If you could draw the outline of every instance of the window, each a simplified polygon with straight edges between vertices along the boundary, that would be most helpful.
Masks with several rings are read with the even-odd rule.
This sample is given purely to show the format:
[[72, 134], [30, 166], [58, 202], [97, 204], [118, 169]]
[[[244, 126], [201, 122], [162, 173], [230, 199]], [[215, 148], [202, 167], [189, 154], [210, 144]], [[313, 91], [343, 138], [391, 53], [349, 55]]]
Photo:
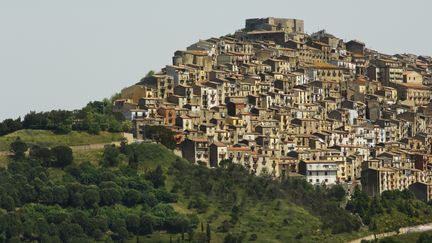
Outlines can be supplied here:
[[328, 172], [326, 170], [325, 175], [328, 175]]
[[319, 179], [316, 179], [316, 182], [319, 183]]
[[312, 175], [312, 173], [313, 172], [309, 171], [309, 175]]
[[311, 184], [313, 180], [311, 179], [309, 179], [309, 181]]
[[328, 179], [325, 179], [326, 184], [328, 181]]

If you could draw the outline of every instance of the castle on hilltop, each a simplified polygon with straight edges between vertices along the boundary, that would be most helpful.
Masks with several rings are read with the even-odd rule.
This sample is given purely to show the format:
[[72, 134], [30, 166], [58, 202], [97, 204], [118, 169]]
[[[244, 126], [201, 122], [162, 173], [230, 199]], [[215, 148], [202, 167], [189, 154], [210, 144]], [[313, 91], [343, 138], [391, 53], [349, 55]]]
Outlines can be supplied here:
[[295, 19], [279, 18], [269, 17], [267, 18], [261, 18], [247, 19], [246, 22], [245, 30], [250, 31], [264, 30], [265, 31], [284, 31], [288, 33], [296, 32], [297, 33], [304, 33], [304, 20]]

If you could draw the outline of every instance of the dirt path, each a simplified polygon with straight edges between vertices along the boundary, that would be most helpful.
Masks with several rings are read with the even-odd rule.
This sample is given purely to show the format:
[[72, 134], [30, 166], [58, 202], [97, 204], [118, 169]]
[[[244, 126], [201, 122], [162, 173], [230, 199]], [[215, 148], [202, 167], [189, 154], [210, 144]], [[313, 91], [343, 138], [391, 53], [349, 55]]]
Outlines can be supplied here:
[[0, 151], [0, 156], [7, 156], [12, 155], [12, 153], [8, 151]]
[[121, 146], [120, 145], [121, 142], [113, 142], [109, 143], [93, 144], [84, 145], [80, 145], [70, 146], [72, 150], [78, 151], [83, 150], [88, 150], [103, 149], [105, 145], [112, 144], [117, 146]]
[[432, 223], [427, 223], [429, 224], [424, 224], [415, 226], [405, 227], [400, 229], [398, 234], [396, 231], [382, 233], [374, 235], [374, 234], [363, 237], [349, 242], [350, 243], [359, 243], [363, 240], [369, 240], [380, 239], [391, 236], [404, 234], [418, 232], [423, 232], [432, 230]]

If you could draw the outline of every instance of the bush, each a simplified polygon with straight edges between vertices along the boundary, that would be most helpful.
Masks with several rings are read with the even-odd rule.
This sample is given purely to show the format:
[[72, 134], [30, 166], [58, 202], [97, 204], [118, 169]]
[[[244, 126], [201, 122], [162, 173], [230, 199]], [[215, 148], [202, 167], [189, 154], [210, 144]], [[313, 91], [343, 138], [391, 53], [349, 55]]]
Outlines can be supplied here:
[[23, 159], [25, 156], [25, 152], [27, 151], [28, 147], [26, 143], [22, 141], [18, 136], [15, 141], [10, 144], [10, 149], [13, 154], [14, 152], [14, 157], [17, 159]]
[[19, 118], [15, 120], [11, 119], [7, 119], [0, 123], [0, 136], [8, 134], [16, 131], [21, 129], [22, 128], [22, 124], [21, 123], [20, 118]]
[[258, 238], [257, 234], [251, 234], [249, 238], [249, 241], [256, 241]]
[[209, 206], [209, 204], [202, 195], [199, 195], [190, 200], [189, 205], [188, 203], [188, 208], [192, 208], [196, 209], [198, 213], [205, 213], [207, 210]]
[[120, 160], [119, 157], [120, 154], [118, 149], [117, 149], [115, 145], [106, 145], [104, 148], [102, 165], [106, 166], [110, 166], [110, 167], [114, 166], [118, 166]]
[[154, 187], [157, 188], [161, 187], [165, 185], [165, 177], [163, 173], [162, 167], [159, 165], [158, 165], [155, 170], [148, 171], [145, 175], [145, 178], [153, 183]]
[[73, 163], [73, 153], [71, 148], [67, 146], [57, 146], [52, 149], [51, 150], [54, 160], [52, 164], [55, 167], [63, 168]]

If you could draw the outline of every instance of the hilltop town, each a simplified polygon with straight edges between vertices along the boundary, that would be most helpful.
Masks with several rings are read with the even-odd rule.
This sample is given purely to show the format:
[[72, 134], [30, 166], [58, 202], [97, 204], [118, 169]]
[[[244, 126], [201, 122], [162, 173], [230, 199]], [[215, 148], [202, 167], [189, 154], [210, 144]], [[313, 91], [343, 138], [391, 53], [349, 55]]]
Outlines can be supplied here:
[[210, 167], [216, 167], [223, 161], [228, 159], [249, 169], [251, 173], [258, 175], [264, 174], [275, 178], [302, 177], [313, 185], [344, 185], [349, 191], [358, 184], [372, 197], [388, 190], [411, 189], [421, 200], [428, 201], [432, 198], [432, 106], [430, 102], [432, 95], [432, 57], [407, 54], [388, 55], [368, 48], [366, 44], [358, 40], [345, 41], [323, 30], [310, 34], [306, 34], [303, 19], [270, 18], [246, 19], [245, 28], [229, 35], [200, 41], [174, 53], [171, 64], [167, 65], [158, 72], [147, 76], [135, 84], [122, 90], [120, 99], [115, 100], [114, 107], [133, 122], [133, 135], [138, 139], [144, 139], [143, 130], [145, 126], [162, 125], [176, 133], [177, 144], [176, 153], [193, 163], [203, 163]]

